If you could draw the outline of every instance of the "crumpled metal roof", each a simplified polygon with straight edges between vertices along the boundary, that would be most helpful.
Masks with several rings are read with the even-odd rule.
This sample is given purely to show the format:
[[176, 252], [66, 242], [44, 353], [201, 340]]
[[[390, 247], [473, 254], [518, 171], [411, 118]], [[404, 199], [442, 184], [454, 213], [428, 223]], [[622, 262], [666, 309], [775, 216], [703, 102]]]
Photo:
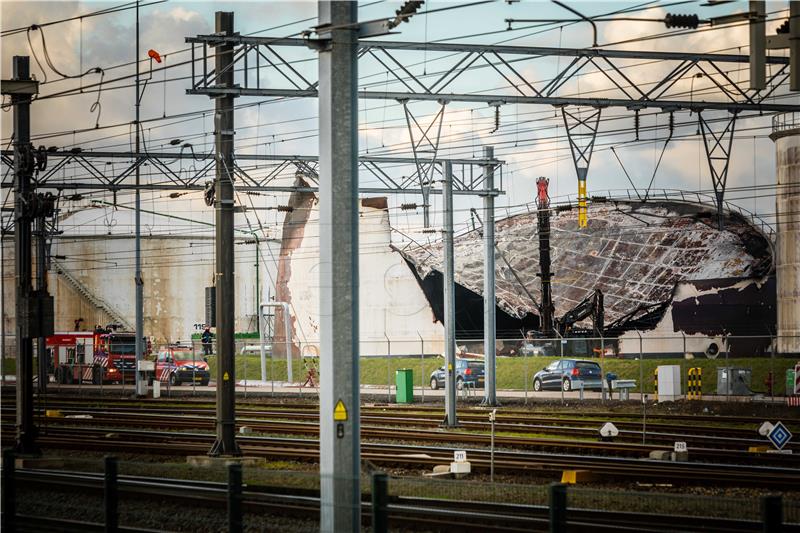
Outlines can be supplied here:
[[[724, 230], [718, 230], [714, 207], [674, 201], [647, 202], [610, 201], [589, 206], [589, 225], [584, 230], [577, 227], [577, 210], [551, 214], [551, 244], [553, 280], [553, 297], [557, 316], [563, 315], [597, 288], [604, 292], [606, 323], [616, 320], [643, 304], [654, 304], [670, 300], [675, 286], [679, 281], [763, 276], [772, 269], [772, 250], [768, 238], [736, 213], [726, 213]], [[538, 301], [540, 297], [537, 220], [536, 210], [496, 221], [496, 244], [527, 289]], [[455, 259], [455, 282], [479, 294], [483, 294], [483, 245], [481, 231], [477, 229], [458, 236], [454, 239]], [[496, 288], [497, 306], [519, 319], [529, 313], [538, 314], [535, 306], [500, 256], [496, 253]], [[443, 251], [440, 243], [404, 249], [402, 253], [422, 280], [434, 270], [441, 272]]]

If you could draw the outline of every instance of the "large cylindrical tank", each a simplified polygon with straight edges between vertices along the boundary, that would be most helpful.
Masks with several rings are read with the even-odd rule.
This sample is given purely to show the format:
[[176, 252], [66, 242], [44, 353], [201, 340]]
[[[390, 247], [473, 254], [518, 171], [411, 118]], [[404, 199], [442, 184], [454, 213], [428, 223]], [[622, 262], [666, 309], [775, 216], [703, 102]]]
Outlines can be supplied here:
[[776, 223], [777, 234], [776, 245], [777, 319], [777, 351], [782, 354], [800, 354], [800, 112], [775, 116], [771, 138], [775, 143], [777, 152]]

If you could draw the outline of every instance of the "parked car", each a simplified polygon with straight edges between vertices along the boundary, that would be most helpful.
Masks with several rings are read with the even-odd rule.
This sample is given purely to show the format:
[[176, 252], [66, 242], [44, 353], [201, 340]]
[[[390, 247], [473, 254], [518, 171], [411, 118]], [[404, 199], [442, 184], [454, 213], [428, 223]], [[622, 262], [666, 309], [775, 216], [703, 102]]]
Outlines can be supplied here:
[[570, 391], [578, 387], [576, 381], [582, 381], [584, 390], [602, 390], [602, 384], [601, 377], [602, 373], [600, 365], [593, 361], [573, 359], [563, 359], [554, 361], [549, 365], [534, 375], [533, 384], [534, 391], [549, 390], [559, 390]]
[[[455, 376], [456, 374], [456, 386], [458, 390], [462, 390], [465, 383], [478, 387], [484, 387], [484, 380], [485, 366], [483, 361], [479, 361], [463, 359], [456, 359]], [[433, 371], [430, 376], [430, 387], [435, 390], [445, 386], [445, 367], [443, 366]]]
[[169, 381], [170, 385], [179, 385], [183, 383], [197, 383], [204, 386], [208, 385], [210, 378], [209, 366], [202, 356], [193, 353], [190, 348], [178, 346], [170, 346], [160, 348], [156, 363], [156, 374], [161, 382]]

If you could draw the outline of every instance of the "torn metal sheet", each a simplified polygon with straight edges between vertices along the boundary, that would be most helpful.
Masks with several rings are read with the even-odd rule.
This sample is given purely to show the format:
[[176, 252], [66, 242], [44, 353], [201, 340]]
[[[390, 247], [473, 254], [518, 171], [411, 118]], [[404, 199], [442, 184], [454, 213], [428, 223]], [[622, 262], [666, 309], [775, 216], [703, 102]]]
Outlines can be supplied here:
[[[557, 316], [563, 315], [597, 288], [604, 293], [606, 322], [610, 323], [628, 314], [638, 307], [670, 301], [678, 282], [733, 278], [761, 278], [773, 269], [773, 252], [769, 239], [737, 213], [726, 213], [725, 230], [718, 230], [715, 209], [711, 206], [673, 201], [646, 202], [616, 201], [591, 206], [587, 228], [577, 229], [576, 211], [553, 213], [551, 234], [554, 302]], [[499, 219], [496, 224], [496, 243], [519, 278], [515, 277], [504, 261], [496, 264], [496, 291], [498, 308], [511, 317], [527, 323], [538, 314], [537, 307], [519, 286], [520, 280], [535, 298], [540, 298], [536, 211]], [[456, 283], [480, 299], [483, 287], [483, 244], [480, 232], [474, 229], [455, 238]], [[402, 253], [423, 287], [439, 276], [442, 268], [442, 243], [405, 249]], [[435, 313], [436, 303], [426, 291]]]

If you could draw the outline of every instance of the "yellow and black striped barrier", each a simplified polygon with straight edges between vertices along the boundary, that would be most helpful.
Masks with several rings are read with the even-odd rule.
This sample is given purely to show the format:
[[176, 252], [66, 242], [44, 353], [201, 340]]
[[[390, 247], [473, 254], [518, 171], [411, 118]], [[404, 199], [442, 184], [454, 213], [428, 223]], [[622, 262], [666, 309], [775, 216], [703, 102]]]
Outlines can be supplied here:
[[702, 367], [694, 367], [687, 370], [687, 400], [700, 400], [702, 397]]
[[658, 368], [655, 368], [654, 371], [654, 400], [658, 402]]

